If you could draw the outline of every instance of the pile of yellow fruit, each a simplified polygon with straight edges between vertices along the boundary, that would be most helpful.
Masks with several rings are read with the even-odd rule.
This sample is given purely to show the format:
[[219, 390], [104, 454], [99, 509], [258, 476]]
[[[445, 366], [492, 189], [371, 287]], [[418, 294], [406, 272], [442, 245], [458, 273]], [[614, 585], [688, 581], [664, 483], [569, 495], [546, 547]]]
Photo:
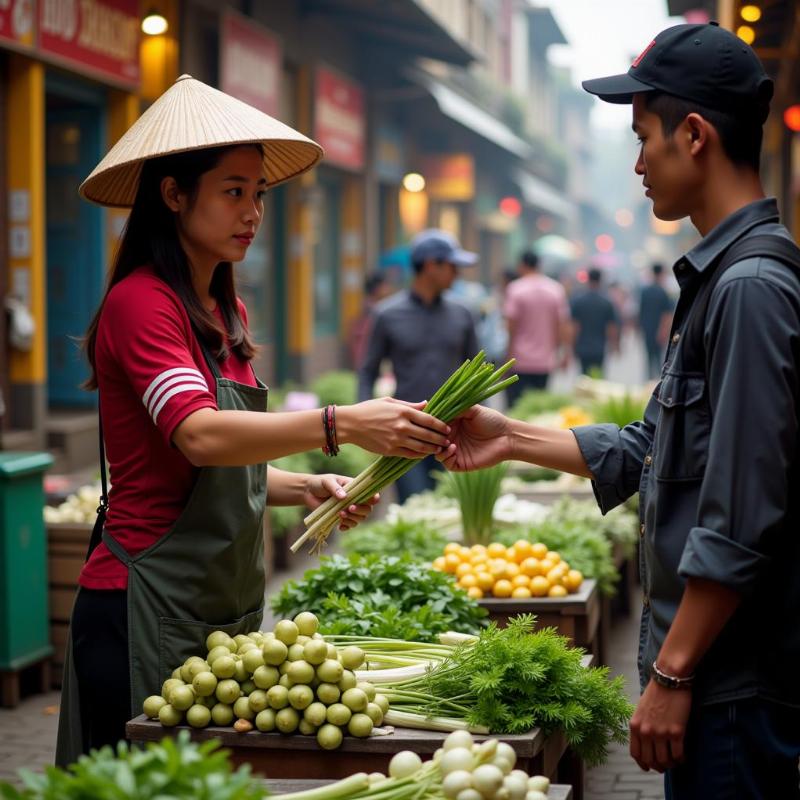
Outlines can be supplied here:
[[580, 571], [572, 569], [555, 551], [550, 551], [543, 543], [534, 543], [520, 539], [511, 548], [495, 542], [486, 546], [479, 544], [468, 547], [452, 542], [445, 546], [443, 555], [434, 560], [433, 565], [435, 569], [455, 575], [459, 586], [467, 591], [468, 595], [475, 599], [491, 596], [499, 598], [563, 597], [568, 594], [577, 592], [584, 579]]

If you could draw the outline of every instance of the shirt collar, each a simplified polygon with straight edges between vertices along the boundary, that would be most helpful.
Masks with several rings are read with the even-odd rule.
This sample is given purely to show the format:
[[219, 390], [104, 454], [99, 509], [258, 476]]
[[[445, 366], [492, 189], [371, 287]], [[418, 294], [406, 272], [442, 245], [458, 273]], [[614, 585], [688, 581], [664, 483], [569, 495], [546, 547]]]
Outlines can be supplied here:
[[697, 271], [701, 273], [713, 263], [731, 244], [757, 225], [779, 221], [777, 202], [773, 196], [755, 201], [739, 209], [727, 217], [710, 231], [698, 244], [676, 263], [675, 268], [678, 272], [682, 272], [682, 264], [687, 263]]
[[424, 307], [429, 308], [435, 307], [441, 304], [443, 299], [442, 294], [437, 295], [430, 303], [427, 302], [412, 289], [409, 289], [409, 296], [412, 302]]

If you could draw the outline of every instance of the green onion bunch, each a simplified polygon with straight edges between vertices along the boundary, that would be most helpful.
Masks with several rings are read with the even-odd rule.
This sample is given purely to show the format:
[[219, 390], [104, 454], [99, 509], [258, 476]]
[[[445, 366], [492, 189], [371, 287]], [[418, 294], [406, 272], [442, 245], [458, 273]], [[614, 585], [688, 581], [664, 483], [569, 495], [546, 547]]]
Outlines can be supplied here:
[[[506, 378], [502, 377], [515, 363], [511, 359], [498, 369], [485, 361], [485, 354], [482, 350], [472, 359], [461, 365], [434, 394], [425, 407], [425, 412], [445, 422], [449, 422], [473, 406], [480, 403], [509, 386], [517, 380], [516, 374]], [[350, 505], [363, 503], [395, 481], [422, 459], [409, 459], [397, 456], [382, 456], [358, 475], [347, 487], [347, 497], [341, 500], [332, 497], [304, 519], [307, 531], [290, 548], [295, 553], [309, 537], [314, 541], [312, 551], [319, 551], [339, 521], [339, 513]]]

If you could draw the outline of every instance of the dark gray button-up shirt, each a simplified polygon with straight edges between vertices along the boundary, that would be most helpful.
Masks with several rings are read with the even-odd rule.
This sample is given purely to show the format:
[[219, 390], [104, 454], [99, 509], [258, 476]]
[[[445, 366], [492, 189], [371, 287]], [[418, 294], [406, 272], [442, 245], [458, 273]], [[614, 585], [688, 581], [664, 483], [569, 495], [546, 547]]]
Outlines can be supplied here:
[[[759, 696], [800, 707], [800, 473], [798, 411], [800, 388], [800, 281], [789, 267], [768, 257], [749, 258], [728, 268], [711, 294], [704, 330], [706, 372], [689, 373], [682, 359], [681, 339], [690, 309], [676, 317], [662, 375], [642, 420], [623, 429], [604, 423], [573, 430], [594, 479], [595, 496], [604, 513], [639, 490], [641, 523], [641, 573], [644, 596], [639, 659], [642, 687], [677, 611], [688, 576], [713, 580], [741, 592], [743, 602], [698, 666], [695, 697], [705, 703]], [[790, 235], [779, 222], [775, 199], [763, 199], [742, 208], [723, 221], [674, 266], [682, 294], [691, 290], [718, 256], [734, 240], [756, 234]]]
[[400, 399], [414, 402], [429, 399], [439, 387], [464, 360], [475, 356], [479, 349], [472, 315], [466, 307], [440, 297], [428, 305], [412, 291], [402, 291], [382, 302], [374, 312], [367, 353], [359, 375], [359, 400], [366, 400], [372, 397], [374, 383], [378, 375], [381, 361], [385, 358], [391, 359], [397, 384], [395, 396]]

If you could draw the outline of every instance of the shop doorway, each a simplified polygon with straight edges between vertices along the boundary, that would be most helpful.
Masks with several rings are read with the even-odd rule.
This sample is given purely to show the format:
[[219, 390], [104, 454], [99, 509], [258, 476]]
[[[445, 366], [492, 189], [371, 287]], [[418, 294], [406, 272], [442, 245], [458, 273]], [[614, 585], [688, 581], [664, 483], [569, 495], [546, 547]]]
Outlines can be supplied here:
[[105, 92], [100, 88], [58, 75], [48, 75], [46, 86], [46, 189], [48, 384], [48, 402], [51, 409], [90, 408], [96, 405], [96, 395], [79, 388], [89, 374], [79, 346], [80, 340], [100, 299], [105, 275], [104, 214], [101, 208], [82, 200], [78, 194], [78, 186], [99, 161], [104, 150], [104, 124]]

